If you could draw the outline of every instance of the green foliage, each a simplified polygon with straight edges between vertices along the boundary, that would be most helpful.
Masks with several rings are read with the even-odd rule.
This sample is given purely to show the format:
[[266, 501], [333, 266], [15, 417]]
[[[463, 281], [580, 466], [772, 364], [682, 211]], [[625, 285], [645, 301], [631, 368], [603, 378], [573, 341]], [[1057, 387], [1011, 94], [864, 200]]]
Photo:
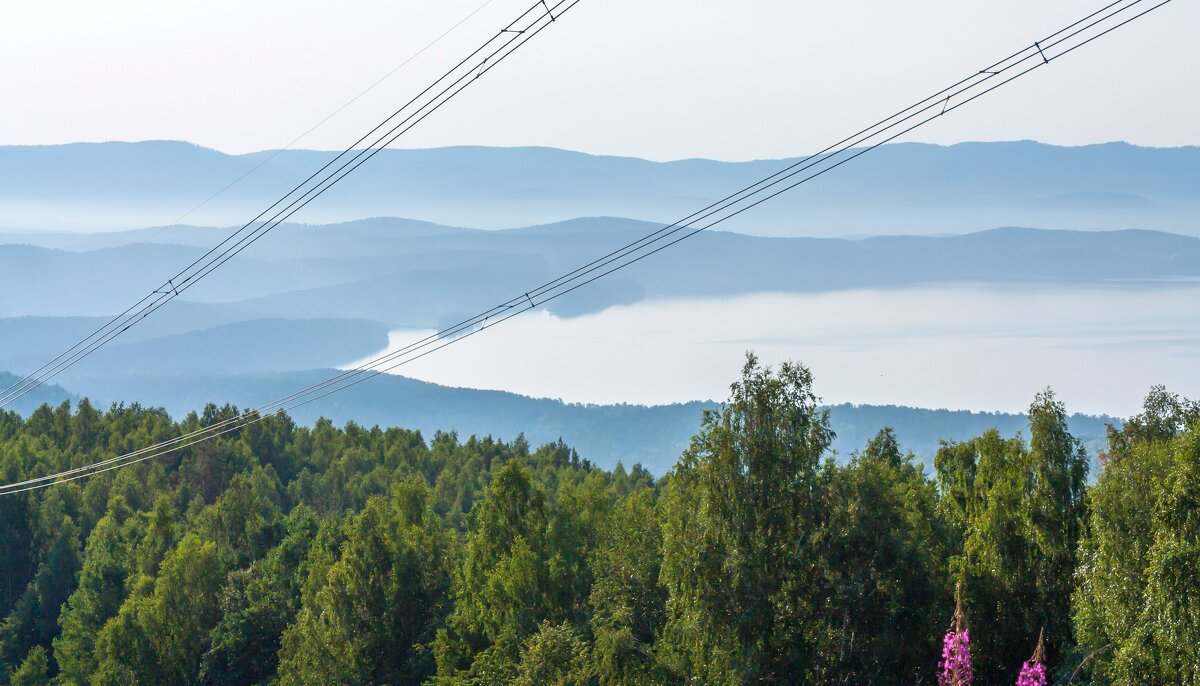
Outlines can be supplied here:
[[202, 659], [199, 679], [203, 684], [258, 683], [271, 677], [276, 671], [282, 636], [294, 620], [301, 603], [300, 588], [305, 578], [300, 569], [309, 555], [319, 530], [319, 523], [310, 509], [302, 505], [294, 509], [282, 524], [286, 534], [281, 543], [248, 568], [231, 572], [221, 593], [221, 619], [213, 630], [211, 646]]
[[1143, 414], [1131, 419], [1122, 430], [1110, 432], [1111, 451], [1097, 483], [1089, 494], [1090, 514], [1080, 549], [1079, 587], [1074, 596], [1074, 618], [1083, 652], [1087, 660], [1083, 666], [1098, 683], [1200, 684], [1200, 514], [1200, 407], [1156, 388], [1146, 400]]
[[[0, 684], [595, 684], [600, 685], [794, 683], [823, 684], [931, 683], [957, 582], [962, 582], [979, 683], [1010, 683], [1043, 627], [1051, 670], [1059, 679], [1098, 684], [1194, 684], [1200, 679], [1200, 406], [1155, 389], [1142, 414], [1109, 433], [1109, 451], [1095, 487], [1086, 487], [1087, 463], [1061, 404], [1047, 391], [1030, 405], [1028, 442], [993, 431], [939, 449], [932, 479], [886, 428], [843, 463], [831, 458], [832, 433], [804, 366], [765, 367], [750, 357], [726, 404], [703, 416], [699, 433], [670, 473], [658, 480], [639, 466], [601, 471], [560, 441], [534, 448], [520, 436], [511, 441], [438, 433], [427, 443], [418, 432], [318, 422], [309, 429], [279, 415], [165, 457], [46, 490], [0, 497]], [[161, 411], [122, 405], [103, 412], [83, 403], [40, 408], [27, 419], [0, 411], [0, 476], [8, 483], [92, 462], [229, 418], [237, 408], [211, 406], [174, 424]]]
[[665, 660], [680, 675], [705, 682], [729, 684], [815, 674], [817, 642], [811, 630], [819, 610], [813, 600], [820, 582], [817, 531], [826, 509], [819, 463], [832, 438], [826, 412], [819, 410], [809, 371], [800, 365], [783, 364], [776, 374], [749, 356], [727, 406], [705, 415], [701, 431], [667, 480], [664, 508], [662, 580], [668, 591]]
[[572, 601], [563, 562], [573, 551], [554, 550], [550, 533], [551, 505], [527, 469], [512, 461], [500, 468], [472, 513], [474, 521], [454, 577], [454, 609], [447, 622], [447, 629], [438, 633], [436, 647], [438, 676], [444, 681], [458, 680], [468, 683], [496, 683], [510, 681], [522, 642], [537, 631], [541, 621], [548, 619], [559, 621], [569, 618]]
[[829, 514], [822, 537], [825, 607], [820, 661], [829, 675], [843, 683], [932, 683], [936, 664], [929, 656], [938, 654], [940, 634], [948, 619], [947, 551], [951, 545], [950, 529], [938, 514], [938, 493], [911, 455], [902, 455], [892, 430], [884, 429], [845, 468], [829, 467]]
[[[1076, 585], [1077, 551], [1086, 515], [1085, 492], [1088, 469], [1088, 458], [1082, 444], [1069, 433], [1067, 426], [1067, 415], [1064, 405], [1048, 390], [1038, 394], [1029, 410], [1030, 430], [1029, 470], [1025, 509], [1030, 552], [1029, 567], [1034, 589], [1033, 602], [1027, 626], [1032, 636], [1036, 627], [1045, 630], [1046, 649], [1056, 656], [1068, 655], [1075, 649], [1070, 616], [1070, 598]], [[1020, 652], [1015, 646], [1012, 655]]]
[[[951, 562], [956, 578], [963, 583], [965, 606], [975, 654], [975, 674], [987, 682], [1007, 680], [1029, 654], [1032, 641], [1044, 629], [1048, 654], [1058, 671], [1065, 669], [1075, 650], [1070, 601], [1076, 585], [1077, 549], [1085, 514], [1087, 456], [1079, 441], [1068, 432], [1066, 410], [1048, 389], [1038, 394], [1029, 408], [1030, 444], [1018, 436], [1006, 440], [993, 430], [966, 443], [944, 446], [935, 460], [942, 492], [941, 510], [962, 539], [961, 552]], [[1005, 627], [1004, 631], [979, 631], [978, 627]]]
[[11, 686], [49, 686], [50, 682], [49, 675], [49, 665], [47, 652], [42, 646], [34, 646], [20, 666], [9, 676]]
[[210, 507], [205, 508], [192, 528], [209, 540], [217, 542], [222, 550], [231, 557], [237, 566], [243, 566], [263, 556], [279, 538], [282, 515], [281, 506], [280, 485], [273, 469], [269, 467], [257, 467], [252, 470], [234, 475], [227, 487]]
[[352, 524], [340, 557], [326, 575], [326, 586], [315, 595], [311, 605], [305, 605], [284, 637], [279, 674], [281, 684], [419, 684], [434, 671], [431, 656], [422, 647], [433, 638], [435, 625], [444, 615], [449, 586], [447, 559], [453, 541], [429, 506], [429, 490], [423, 481], [412, 479], [397, 485], [389, 498], [373, 497]]
[[589, 562], [594, 580], [588, 602], [591, 609], [591, 630], [594, 637], [593, 654], [597, 675], [601, 683], [626, 686], [654, 683], [661, 675], [654, 658], [653, 646], [665, 622], [666, 592], [659, 579], [662, 553], [662, 534], [656, 507], [656, 495], [650, 487], [643, 487], [633, 491], [621, 499], [600, 525], [597, 544]]
[[590, 682], [592, 669], [587, 645], [567, 622], [555, 625], [547, 621], [542, 624], [537, 633], [526, 642], [521, 653], [521, 660], [514, 686], [587, 686]]
[[99, 634], [96, 651], [99, 658], [98, 679], [101, 683], [158, 683], [189, 684], [198, 683], [199, 662], [209, 643], [209, 636], [219, 618], [219, 593], [228, 568], [216, 544], [189, 532], [163, 560], [158, 576], [154, 579], [145, 576], [116, 615]]
[[133, 554], [143, 520], [133, 514], [123, 497], [115, 496], [110, 500], [107, 512], [88, 537], [78, 585], [63, 607], [60, 622], [62, 633], [53, 643], [54, 655], [60, 671], [59, 679], [65, 683], [85, 684], [96, 665], [93, 654], [96, 635], [108, 620], [117, 613], [126, 595], [126, 579], [137, 571]]
[[72, 591], [81, 563], [80, 534], [71, 516], [65, 513], [60, 498], [49, 496], [35, 537], [40, 540], [40, 562], [33, 578], [18, 602], [0, 626], [0, 662], [17, 665], [30, 649], [38, 646], [47, 647], [60, 631], [58, 623], [60, 609]]

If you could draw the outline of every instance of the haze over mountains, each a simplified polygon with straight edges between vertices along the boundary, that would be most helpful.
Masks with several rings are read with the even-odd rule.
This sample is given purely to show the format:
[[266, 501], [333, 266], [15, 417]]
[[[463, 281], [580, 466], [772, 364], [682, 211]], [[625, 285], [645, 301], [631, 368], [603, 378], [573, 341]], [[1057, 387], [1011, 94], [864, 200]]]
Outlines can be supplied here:
[[[428, 440], [438, 431], [458, 430], [459, 435], [488, 435], [510, 439], [523, 434], [534, 446], [563, 439], [587, 459], [604, 466], [641, 464], [658, 476], [669, 470], [698, 428], [701, 412], [718, 407], [712, 400], [654, 406], [577, 404], [498, 391], [454, 388], [386, 374], [313, 406], [303, 406], [288, 412], [295, 421], [310, 425], [324, 416], [338, 425], [352, 421], [362, 426], [400, 426], [420, 430]], [[82, 393], [73, 393], [54, 383], [41, 387], [14, 405], [16, 410], [26, 415], [42, 404], [77, 403], [82, 395], [107, 408], [106, 400], [137, 397], [144, 406], [164, 407], [175, 418], [200, 409], [217, 397], [246, 409], [331, 377], [333, 369], [272, 373], [185, 373], [168, 371], [77, 377]], [[993, 427], [1007, 436], [1028, 430], [1024, 414], [938, 410], [906, 407], [839, 404], [830, 406], [831, 424], [837, 435], [831, 446], [843, 460], [860, 450], [884, 426], [892, 426], [909, 449], [932, 471], [932, 459], [942, 440], [967, 440]], [[1075, 414], [1068, 419], [1072, 431], [1095, 456], [1103, 448], [1106, 424], [1121, 425], [1118, 418]], [[0, 371], [0, 387], [7, 387], [18, 378]]]
[[[401, 219], [374, 219], [327, 226], [284, 225], [189, 292], [178, 307], [185, 322], [164, 329], [265, 317], [364, 317], [396, 326], [428, 327], [455, 313], [478, 310], [656, 229], [656, 225], [632, 220], [591, 218], [538, 227], [489, 232], [438, 226]], [[1005, 228], [958, 236], [893, 236], [862, 239], [767, 238], [715, 231], [703, 233], [651, 261], [639, 263], [573, 298], [549, 305], [557, 313], [571, 315], [647, 298], [725, 295], [767, 291], [810, 292], [857, 288], [886, 288], [941, 283], [1130, 284], [1197, 280], [1200, 276], [1200, 239], [1152, 231], [1084, 232]], [[63, 249], [73, 238], [62, 234], [0, 234], [0, 286], [23, 294], [0, 302], [0, 316], [99, 316], [111, 314], [154, 287], [226, 235], [223, 229], [173, 227], [158, 235], [148, 230], [78, 236], [72, 249]]]
[[[287, 225], [181, 299], [58, 378], [68, 390], [103, 403], [134, 399], [182, 414], [217, 399], [252, 407], [332, 375], [332, 369], [383, 350], [393, 328], [435, 328], [479, 310], [646, 231], [650, 225], [630, 220], [589, 219], [548, 226], [490, 232], [435, 226], [408, 220], [377, 219], [326, 226]], [[641, 263], [615, 279], [548, 306], [557, 316], [570, 317], [647, 299], [910, 286], [930, 283], [1087, 284], [1126, 288], [1200, 279], [1200, 239], [1148, 231], [1088, 232], [1000, 229], [962, 236], [847, 239], [766, 238], [727, 233], [702, 234], [656, 261]], [[101, 324], [106, 316], [168, 276], [163, 270], [191, 259], [223, 231], [186, 226], [155, 236], [146, 230], [84, 236], [71, 251], [69, 237], [51, 233], [0, 237], [40, 244], [0, 244], [0, 291], [27, 295], [2, 300], [0, 369], [25, 371]], [[622, 458], [665, 469], [693, 433], [704, 402], [659, 407], [574, 405], [505, 393], [450, 388], [389, 376], [295, 413], [300, 422], [322, 415], [342, 420], [511, 435], [522, 431], [537, 441], [565, 437], [594, 459], [610, 463]], [[971, 435], [979, 423], [1021, 424], [1017, 415], [940, 414], [941, 422], [918, 431], [920, 411], [892, 407], [879, 420], [897, 426], [909, 447], [928, 460], [939, 438]], [[844, 456], [861, 446], [880, 410], [845, 406], [834, 414]], [[1097, 442], [1103, 434], [1103, 421], [1078, 417], [1083, 437]]]
[[[1020, 141], [941, 146], [911, 143], [888, 145], [872, 152], [867, 163], [846, 165], [728, 225], [737, 231], [767, 235], [837, 236], [850, 234], [960, 233], [1010, 225], [1092, 230], [1135, 228], [1198, 234], [1200, 147], [1146, 148], [1117, 143], [1067, 148]], [[303, 212], [305, 221], [327, 224], [373, 216], [404, 216], [450, 225], [492, 229], [543, 224], [585, 216], [616, 216], [670, 222], [783, 167], [794, 160], [768, 160], [734, 163], [705, 160], [654, 162], [633, 158], [598, 156], [547, 148], [454, 147], [423, 150], [385, 150]], [[24, 229], [92, 230], [155, 225], [169, 222], [271, 157], [268, 163], [188, 218], [193, 223], [218, 226], [244, 222], [334, 154], [301, 150], [232, 155], [179, 142], [149, 142], [0, 147], [0, 226]]]
[[[658, 163], [540, 148], [388, 150], [303, 214], [306, 219], [353, 219], [340, 223], [283, 225], [180, 298], [40, 391], [38, 403], [88, 396], [100, 403], [136, 401], [183, 413], [213, 401], [255, 406], [330, 375], [333, 369], [382, 351], [396, 329], [436, 329], [480, 311], [659, 227], [646, 218], [673, 219], [782, 166], [780, 161], [727, 163], [698, 160]], [[964, 285], [1137, 289], [1182, 287], [1200, 282], [1200, 237], [1200, 196], [1200, 148], [1143, 149], [1121, 144], [1067, 148], [1021, 143], [885, 146], [866, 164], [849, 166], [728, 226], [741, 232], [711, 231], [545, 307], [557, 317], [572, 318], [623, 305], [667, 299]], [[106, 231], [179, 214], [265, 159], [268, 153], [233, 156], [180, 143], [152, 142], [0, 148], [0, 224], [40, 230], [0, 232], [0, 371], [25, 373], [86, 334], [221, 240], [229, 229], [193, 225]], [[570, 404], [494, 391], [459, 389], [390, 376], [296, 413], [297, 420], [333, 419], [513, 436], [524, 431], [533, 441], [564, 439], [601, 463], [640, 461], [665, 470], [691, 435], [708, 400], [660, 406]], [[895, 426], [906, 445], [928, 460], [939, 438], [968, 437], [993, 424], [1018, 431], [1020, 416], [837, 405], [833, 414], [843, 456], [859, 448], [883, 423]], [[188, 219], [243, 222], [327, 157], [326, 152], [290, 151], [282, 154]], [[1098, 443], [1106, 419], [1073, 418], [1083, 438]], [[1057, 230], [1000, 227], [1019, 220]], [[358, 216], [402, 213], [422, 219]]]

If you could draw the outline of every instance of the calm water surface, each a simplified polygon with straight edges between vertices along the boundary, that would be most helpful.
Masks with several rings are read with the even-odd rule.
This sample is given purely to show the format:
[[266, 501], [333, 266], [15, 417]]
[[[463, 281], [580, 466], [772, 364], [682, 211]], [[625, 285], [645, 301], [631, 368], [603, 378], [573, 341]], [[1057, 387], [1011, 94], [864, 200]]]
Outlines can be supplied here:
[[[852, 291], [818, 294], [757, 294], [739, 297], [648, 301], [578, 318], [562, 319], [538, 310], [475, 335], [395, 371], [445, 385], [507, 390], [529, 395], [599, 403], [660, 403], [725, 397], [748, 348], [766, 361], [799, 360], [813, 369], [818, 391], [827, 402], [888, 403], [918, 406], [1015, 411], [1024, 408], [1037, 390], [1050, 384], [1073, 411], [1126, 415], [1136, 410], [1150, 385], [1163, 384], [1184, 395], [1200, 397], [1200, 285], [1153, 288], [1056, 288], [937, 287], [884, 291]], [[430, 331], [393, 331], [389, 350], [428, 335]]]

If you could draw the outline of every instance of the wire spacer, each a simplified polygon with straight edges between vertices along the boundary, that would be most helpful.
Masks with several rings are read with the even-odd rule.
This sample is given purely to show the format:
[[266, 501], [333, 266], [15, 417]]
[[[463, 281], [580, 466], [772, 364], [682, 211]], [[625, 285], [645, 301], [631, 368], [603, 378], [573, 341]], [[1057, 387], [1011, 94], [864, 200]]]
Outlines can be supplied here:
[[1034, 45], [1035, 47], [1043, 58], [1045, 64], [1049, 64], [1049, 60], [1040, 46], [1040, 41], [1035, 41]]

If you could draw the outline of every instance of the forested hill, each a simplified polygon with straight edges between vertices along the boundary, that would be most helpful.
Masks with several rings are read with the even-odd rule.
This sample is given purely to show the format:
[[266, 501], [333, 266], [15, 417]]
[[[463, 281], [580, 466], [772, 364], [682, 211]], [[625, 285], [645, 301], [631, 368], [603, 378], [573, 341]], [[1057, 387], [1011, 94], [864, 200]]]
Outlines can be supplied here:
[[[253, 407], [312, 383], [319, 372], [353, 363], [385, 349], [390, 331], [441, 327], [490, 306], [496, 293], [517, 293], [646, 232], [652, 225], [625, 219], [590, 218], [555, 225], [489, 232], [436, 226], [410, 220], [382, 218], [328, 226], [284, 225], [280, 241], [256, 243], [216, 278], [205, 281], [54, 380], [70, 392], [103, 406], [121, 401], [166, 407], [175, 417], [215, 401]], [[1008, 228], [958, 236], [884, 236], [862, 240], [758, 237], [727, 233], [702, 234], [651, 265], [650, 260], [547, 305], [559, 318], [594, 313], [616, 305], [667, 298], [717, 297], [766, 292], [810, 293], [843, 289], [944, 288], [951, 284], [1126, 290], [1186, 288], [1200, 278], [1200, 238], [1146, 231], [1084, 232]], [[158, 235], [158, 229], [89, 236], [45, 234], [0, 237], [39, 244], [0, 244], [0, 289], [22, 296], [0, 300], [0, 371], [36, 370], [51, 355], [87, 335], [167, 277], [166, 271], [192, 259], [222, 232], [213, 228], [174, 227]], [[563, 437], [602, 464], [636, 459], [662, 472], [691, 435], [696, 408], [585, 408], [503, 394], [440, 389], [387, 377], [297, 417], [308, 424], [321, 413], [344, 420], [512, 437], [523, 431], [536, 441]], [[891, 424], [920, 457], [930, 459], [940, 439], [971, 435], [983, 426], [965, 415], [938, 417], [933, 430], [912, 431], [921, 416], [898, 408], [886, 422], [858, 422], [846, 407], [835, 412], [836, 449], [845, 456], [880, 425]], [[1103, 436], [1103, 421], [1074, 426], [1092, 444]], [[1020, 417], [983, 418], [1015, 432]], [[437, 412], [434, 397], [451, 400], [461, 409]]]
[[[703, 411], [717, 409], [717, 402], [701, 401], [655, 406], [630, 404], [604, 405], [565, 403], [556, 399], [534, 398], [508, 392], [449, 387], [386, 374], [315, 404], [295, 408], [292, 419], [309, 427], [324, 417], [339, 425], [352, 421], [364, 426], [402, 426], [432, 437], [437, 431], [455, 431], [460, 435], [492, 436], [511, 440], [522, 434], [535, 445], [563, 439], [593, 463], [606, 468], [640, 463], [656, 476], [666, 472], [691, 439]], [[149, 369], [141, 373], [76, 376], [70, 392], [58, 387], [39, 389], [37, 400], [54, 405], [86, 396], [98, 407], [119, 403], [165, 408], [174, 418], [199, 410], [218, 399], [242, 408], [254, 407], [337, 375], [336, 370], [228, 374], [213, 370], [193, 372]], [[885, 406], [839, 404], [830, 406], [831, 426], [836, 434], [830, 448], [845, 461], [882, 427], [891, 427], [908, 450], [930, 471], [941, 440], [965, 440], [993, 427], [1007, 437], [1025, 429], [1027, 420], [1024, 414]], [[1094, 458], [1103, 446], [1107, 423], [1120, 424], [1120, 419], [1076, 414], [1068, 418], [1070, 428]], [[4, 388], [17, 378], [0, 374], [0, 388]], [[26, 415], [37, 405], [27, 400], [20, 409]]]
[[[934, 473], [918, 468], [891, 431], [880, 431], [846, 464], [830, 460], [830, 429], [804, 367], [765, 368], [749, 362], [720, 412], [693, 426], [697, 436], [666, 479], [639, 469], [601, 469], [561, 442], [542, 445], [318, 423], [309, 429], [280, 414], [167, 456], [37, 491], [0, 491], [0, 684], [32, 684], [530, 685], [547, 684], [935, 683], [957, 595], [963, 611], [955, 645], [969, 644], [975, 684], [1011, 684], [1045, 630], [1045, 663], [1053, 683], [1190, 684], [1200, 680], [1196, 563], [1200, 550], [1200, 406], [1156, 389], [1141, 414], [1110, 434], [1105, 467], [1088, 487], [1088, 460], [1052, 393], [1034, 398], [1024, 439], [989, 431], [937, 451]], [[42, 407], [27, 418], [0, 411], [0, 479], [6, 484], [78, 467], [231, 418], [232, 409], [212, 407], [174, 423], [163, 412], [128, 406], [101, 413], [84, 401], [75, 409]]]
[[[43, 405], [57, 406], [64, 402], [73, 403], [79, 401], [79, 397], [56, 384], [43, 384], [21, 397], [14, 400], [8, 409], [22, 415], [27, 416], [39, 407]], [[8, 389], [21, 381], [21, 376], [0, 370], [0, 389]]]
[[[943, 146], [914, 143], [885, 145], [872, 153], [870, 165], [847, 165], [728, 224], [737, 230], [768, 235], [842, 236], [855, 234], [961, 232], [1012, 224], [1080, 229], [1143, 228], [1196, 234], [1200, 203], [1200, 147], [1148, 148], [1119, 143], [1071, 147], [1017, 141]], [[369, 216], [408, 216], [443, 224], [487, 228], [542, 224], [588, 215], [615, 215], [669, 223], [792, 163], [796, 159], [723, 162], [708, 160], [652, 161], [543, 148], [452, 147], [420, 150], [386, 149], [305, 211], [306, 222], [337, 222]], [[216, 225], [239, 224], [261, 211], [265, 198], [279, 197], [332, 157], [335, 153], [298, 150], [231, 155], [181, 142], [151, 141], [136, 143], [83, 143], [49, 146], [0, 146], [0, 227], [83, 230], [162, 224], [272, 157], [269, 162], [193, 214], [191, 221]]]

